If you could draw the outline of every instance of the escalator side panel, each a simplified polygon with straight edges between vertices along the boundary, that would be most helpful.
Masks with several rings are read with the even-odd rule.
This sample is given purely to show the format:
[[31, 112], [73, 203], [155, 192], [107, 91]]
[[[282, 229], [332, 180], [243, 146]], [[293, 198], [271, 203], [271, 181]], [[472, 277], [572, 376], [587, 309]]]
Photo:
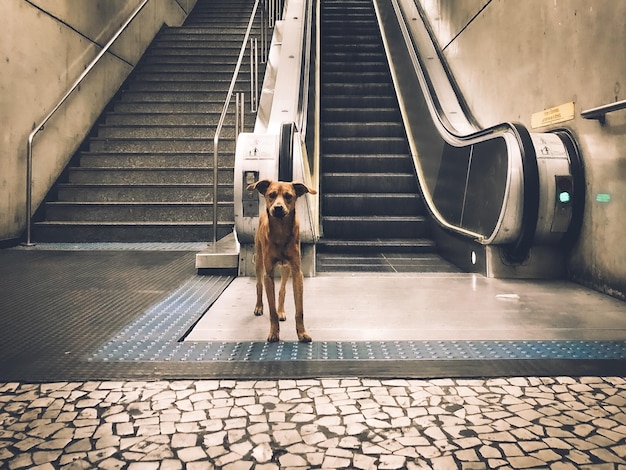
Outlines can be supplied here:
[[471, 147], [455, 147], [445, 144], [441, 159], [433, 193], [433, 201], [443, 217], [450, 223], [454, 225], [461, 225], [464, 211], [463, 202], [465, 190], [465, 185], [457, 183], [466, 181], [468, 172], [467, 169], [470, 165], [471, 151]]
[[506, 196], [506, 185], [508, 169], [508, 153], [505, 139], [498, 138], [474, 145], [469, 170], [466, 193], [464, 200], [463, 216], [460, 226], [469, 230], [480, 233], [493, 233], [499, 221], [499, 215]]

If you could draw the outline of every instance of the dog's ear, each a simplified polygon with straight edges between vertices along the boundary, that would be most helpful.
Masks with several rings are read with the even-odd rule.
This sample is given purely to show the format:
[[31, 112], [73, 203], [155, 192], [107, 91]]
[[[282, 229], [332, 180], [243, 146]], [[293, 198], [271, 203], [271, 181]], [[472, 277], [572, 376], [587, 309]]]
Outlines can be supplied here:
[[299, 197], [307, 193], [316, 194], [317, 194], [317, 191], [313, 189], [308, 188], [307, 186], [301, 183], [293, 183], [294, 188], [296, 192], [297, 197]]
[[254, 183], [248, 185], [247, 188], [248, 191], [254, 191], [255, 189], [260, 193], [264, 195], [271, 183], [271, 181], [266, 179], [267, 180], [261, 180]]

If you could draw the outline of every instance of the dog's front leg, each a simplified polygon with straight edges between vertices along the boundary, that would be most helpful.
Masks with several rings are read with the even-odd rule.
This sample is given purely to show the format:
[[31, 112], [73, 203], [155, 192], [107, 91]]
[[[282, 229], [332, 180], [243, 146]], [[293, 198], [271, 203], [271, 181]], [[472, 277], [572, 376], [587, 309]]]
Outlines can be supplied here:
[[278, 309], [277, 311], [279, 320], [284, 321], [286, 320], [285, 307], [285, 302], [286, 286], [289, 278], [290, 270], [289, 266], [285, 263], [281, 268], [281, 282], [279, 290]]
[[296, 313], [295, 318], [297, 335], [300, 342], [311, 342], [312, 338], [308, 334], [305, 329], [303, 318], [303, 275], [300, 269], [292, 273], [293, 279], [293, 284], [294, 298]]
[[264, 284], [267, 297], [270, 316], [270, 331], [267, 340], [269, 342], [275, 342], [279, 341], [280, 328], [279, 323], [279, 319], [276, 308], [275, 289], [275, 283], [273, 275], [273, 269], [270, 270], [266, 270], [264, 277]]
[[255, 261], [256, 281], [256, 303], [254, 313], [257, 317], [263, 315], [263, 287], [264, 271], [263, 258], [258, 254], [262, 252], [257, 245], [256, 257]]

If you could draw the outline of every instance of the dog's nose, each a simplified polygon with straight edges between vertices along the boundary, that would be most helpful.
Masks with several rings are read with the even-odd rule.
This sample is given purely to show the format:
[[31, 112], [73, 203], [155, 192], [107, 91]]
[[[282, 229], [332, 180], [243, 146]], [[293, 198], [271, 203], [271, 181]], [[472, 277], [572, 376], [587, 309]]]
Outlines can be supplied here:
[[280, 218], [284, 217], [285, 213], [284, 207], [282, 206], [275, 206], [273, 210], [273, 213], [274, 217]]

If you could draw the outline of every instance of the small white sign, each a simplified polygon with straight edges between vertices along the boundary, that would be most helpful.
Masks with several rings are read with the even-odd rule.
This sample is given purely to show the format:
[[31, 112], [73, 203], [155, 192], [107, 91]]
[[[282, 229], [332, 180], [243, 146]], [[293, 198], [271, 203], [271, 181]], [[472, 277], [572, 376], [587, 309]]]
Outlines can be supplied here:
[[567, 121], [574, 119], [574, 102], [570, 102], [558, 106], [534, 113], [531, 118], [531, 128], [536, 128]]

